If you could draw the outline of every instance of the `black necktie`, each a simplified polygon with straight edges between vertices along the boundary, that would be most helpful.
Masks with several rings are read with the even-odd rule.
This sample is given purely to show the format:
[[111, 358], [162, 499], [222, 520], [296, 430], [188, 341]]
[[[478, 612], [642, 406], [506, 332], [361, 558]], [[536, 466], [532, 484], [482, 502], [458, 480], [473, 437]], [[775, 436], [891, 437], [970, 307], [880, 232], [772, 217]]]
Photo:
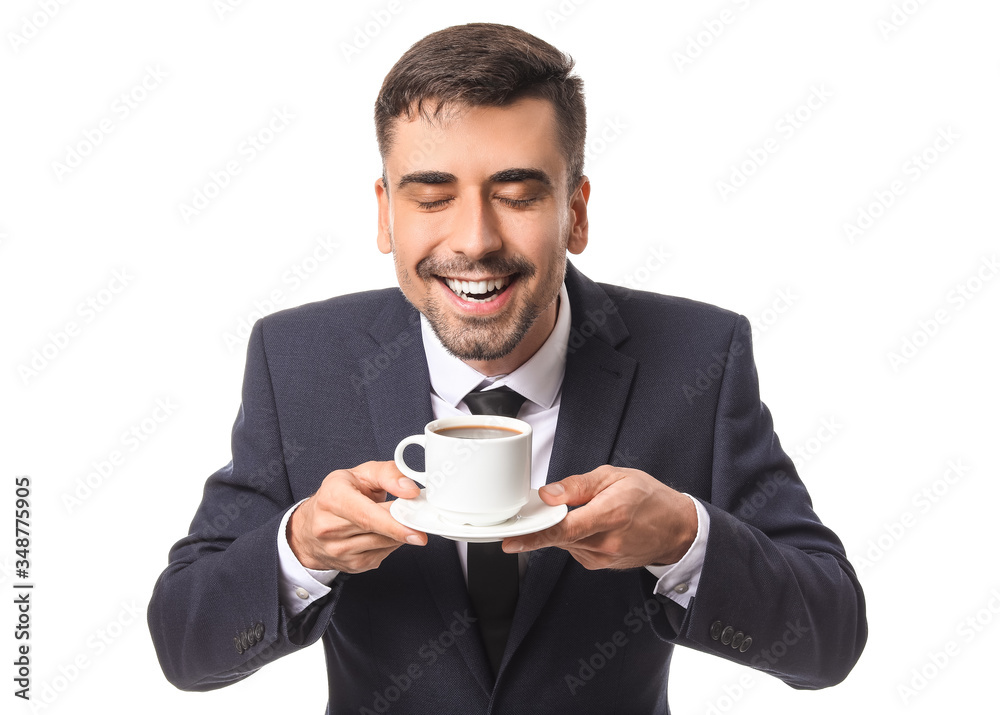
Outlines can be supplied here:
[[[467, 569], [469, 593], [479, 621], [479, 625], [493, 672], [496, 677], [503, 656], [518, 597], [518, 558], [516, 554], [508, 554], [502, 551], [501, 541], [484, 543], [468, 543]], [[463, 399], [473, 414], [482, 414], [515, 417], [526, 398], [505, 386], [490, 390], [471, 392]]]

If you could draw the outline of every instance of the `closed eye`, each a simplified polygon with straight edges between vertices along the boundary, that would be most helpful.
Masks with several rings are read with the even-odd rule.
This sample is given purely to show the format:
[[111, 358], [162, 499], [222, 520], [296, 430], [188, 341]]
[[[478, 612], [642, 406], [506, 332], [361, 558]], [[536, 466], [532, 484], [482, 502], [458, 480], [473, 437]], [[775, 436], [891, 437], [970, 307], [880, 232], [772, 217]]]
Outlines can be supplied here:
[[[526, 199], [515, 199], [504, 197], [497, 197], [498, 201], [512, 208], [524, 208], [538, 201], [537, 197]], [[428, 210], [442, 207], [453, 200], [453, 198], [449, 198], [432, 201], [417, 201], [417, 207], [423, 210]]]
[[431, 209], [440, 207], [446, 204], [452, 200], [450, 197], [446, 199], [441, 199], [433, 201], [424, 202], [418, 201], [417, 206], [421, 209]]
[[514, 199], [503, 197], [497, 197], [499, 201], [513, 208], [522, 208], [530, 205], [537, 201], [537, 198], [523, 199]]

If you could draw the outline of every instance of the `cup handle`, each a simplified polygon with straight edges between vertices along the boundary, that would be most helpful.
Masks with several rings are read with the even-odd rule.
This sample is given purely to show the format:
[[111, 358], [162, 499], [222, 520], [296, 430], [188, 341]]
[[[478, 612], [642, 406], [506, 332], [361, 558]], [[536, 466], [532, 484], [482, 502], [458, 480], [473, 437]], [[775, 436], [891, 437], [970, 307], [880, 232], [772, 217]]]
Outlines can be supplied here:
[[418, 444], [426, 450], [426, 435], [422, 434], [406, 437], [397, 445], [394, 456], [394, 460], [397, 466], [402, 473], [418, 482], [423, 483], [424, 479], [426, 473], [417, 471], [408, 466], [405, 462], [403, 455], [405, 447], [411, 444]]

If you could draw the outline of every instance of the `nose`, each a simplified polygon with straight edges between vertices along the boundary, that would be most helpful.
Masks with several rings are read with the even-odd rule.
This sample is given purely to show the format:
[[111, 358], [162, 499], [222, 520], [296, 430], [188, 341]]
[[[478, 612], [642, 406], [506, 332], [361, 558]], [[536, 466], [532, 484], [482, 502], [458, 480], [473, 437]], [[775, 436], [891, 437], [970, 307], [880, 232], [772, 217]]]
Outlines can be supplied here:
[[463, 197], [453, 214], [454, 221], [450, 228], [448, 243], [450, 250], [462, 254], [472, 261], [478, 260], [489, 254], [500, 250], [503, 243], [497, 216], [488, 202], [481, 195]]

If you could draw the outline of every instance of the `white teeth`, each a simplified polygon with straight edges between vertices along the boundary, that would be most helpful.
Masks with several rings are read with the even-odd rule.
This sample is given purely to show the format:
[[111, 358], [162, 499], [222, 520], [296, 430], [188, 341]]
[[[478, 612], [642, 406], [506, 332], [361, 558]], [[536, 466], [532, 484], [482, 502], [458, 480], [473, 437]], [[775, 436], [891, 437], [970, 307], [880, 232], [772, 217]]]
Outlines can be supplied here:
[[494, 279], [475, 281], [460, 280], [449, 278], [444, 279], [449, 288], [465, 300], [472, 302], [489, 302], [496, 298], [496, 296], [491, 296], [485, 299], [475, 298], [471, 296], [476, 295], [481, 295], [493, 290], [499, 290], [503, 288], [510, 282], [509, 277], [503, 277]]

